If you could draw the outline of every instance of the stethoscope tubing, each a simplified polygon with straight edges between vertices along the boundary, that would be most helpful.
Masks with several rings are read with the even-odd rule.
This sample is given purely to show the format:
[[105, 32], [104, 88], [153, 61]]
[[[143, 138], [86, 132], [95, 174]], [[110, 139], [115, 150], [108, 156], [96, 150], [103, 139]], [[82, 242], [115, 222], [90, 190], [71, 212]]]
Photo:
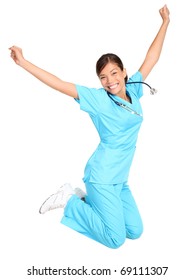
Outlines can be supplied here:
[[[109, 92], [107, 92], [108, 95], [112, 100], [115, 104], [127, 110], [133, 114], [137, 115], [142, 117], [142, 114], [140, 114], [135, 111], [126, 105], [122, 103], [115, 100]], [[140, 83], [145, 85], [149, 87], [150, 89], [150, 94], [154, 95], [157, 92], [156, 89], [152, 88], [150, 85], [145, 82], [139, 81], [135, 81], [131, 82], [127, 82], [126, 84], [133, 84]]]

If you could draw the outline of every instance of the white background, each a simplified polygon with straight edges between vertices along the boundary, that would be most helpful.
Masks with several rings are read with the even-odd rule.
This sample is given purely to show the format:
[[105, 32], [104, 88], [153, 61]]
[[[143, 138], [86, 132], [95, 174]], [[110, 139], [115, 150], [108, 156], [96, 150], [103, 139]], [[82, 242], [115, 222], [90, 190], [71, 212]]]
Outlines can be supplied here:
[[[13, 45], [22, 47], [25, 58], [65, 80], [90, 87], [101, 87], [95, 72], [95, 63], [102, 53], [113, 52], [120, 56], [124, 63], [129, 75], [134, 74], [141, 64], [149, 46], [161, 25], [161, 18], [158, 11], [166, 2], [153, 0], [122, 1], [110, 0], [73, 0], [69, 1], [57, 0], [9, 0], [1, 2], [0, 9], [0, 196], [0, 251], [1, 259], [0, 278], [5, 280], [16, 279], [74, 279], [70, 276], [27, 276], [27, 269], [32, 267], [41, 268], [47, 267], [58, 268], [79, 268], [83, 265], [87, 268], [107, 268], [120, 270], [123, 266], [152, 267], [169, 266], [166, 276], [134, 276], [133, 279], [194, 279], [194, 190], [195, 185], [194, 174], [194, 72], [194, 23], [193, 1], [166, 1], [171, 13], [171, 21], [160, 60], [146, 81], [158, 89], [158, 95], [151, 97], [146, 86], [142, 103], [144, 114], [144, 122], [139, 136], [136, 153], [130, 174], [130, 184], [143, 217], [144, 225], [143, 237], [135, 241], [127, 240], [123, 246], [116, 250], [110, 249], [85, 237], [60, 224], [63, 210], [57, 210], [41, 216], [38, 210], [44, 199], [64, 183], [69, 182], [84, 189], [82, 180], [85, 163], [99, 142], [98, 136], [87, 114], [79, 110], [79, 105], [72, 99], [47, 87], [15, 64], [11, 59], [8, 48]], [[130, 276], [122, 276], [114, 272], [112, 276], [103, 277], [91, 276], [77, 277], [77, 279], [129, 279]]]

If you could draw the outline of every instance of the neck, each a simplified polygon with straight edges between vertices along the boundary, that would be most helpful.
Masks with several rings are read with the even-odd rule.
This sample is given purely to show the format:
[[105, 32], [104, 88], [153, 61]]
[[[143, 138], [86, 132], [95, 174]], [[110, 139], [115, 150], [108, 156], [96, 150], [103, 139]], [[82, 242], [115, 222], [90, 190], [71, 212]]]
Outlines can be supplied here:
[[128, 94], [126, 93], [122, 96], [120, 97], [126, 101], [131, 103], [131, 100]]

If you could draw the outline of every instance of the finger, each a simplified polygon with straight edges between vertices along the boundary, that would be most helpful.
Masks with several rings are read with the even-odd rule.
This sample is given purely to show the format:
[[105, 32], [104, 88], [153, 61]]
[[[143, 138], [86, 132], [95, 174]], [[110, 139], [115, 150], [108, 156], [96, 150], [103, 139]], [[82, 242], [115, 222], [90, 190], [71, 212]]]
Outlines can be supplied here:
[[12, 50], [15, 50], [19, 49], [17, 46], [14, 45], [8, 49]]
[[14, 52], [11, 52], [11, 57], [14, 58], [16, 57]]
[[12, 51], [15, 47], [16, 46], [14, 46], [13, 46], [8, 49]]

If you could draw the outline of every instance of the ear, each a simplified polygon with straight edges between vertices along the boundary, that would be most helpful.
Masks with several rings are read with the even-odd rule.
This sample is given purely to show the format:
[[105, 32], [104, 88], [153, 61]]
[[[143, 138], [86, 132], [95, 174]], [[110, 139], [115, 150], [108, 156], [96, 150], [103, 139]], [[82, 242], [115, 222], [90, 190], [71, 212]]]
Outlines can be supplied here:
[[127, 74], [126, 67], [125, 69], [124, 67], [123, 72], [124, 80], [126, 78]]

